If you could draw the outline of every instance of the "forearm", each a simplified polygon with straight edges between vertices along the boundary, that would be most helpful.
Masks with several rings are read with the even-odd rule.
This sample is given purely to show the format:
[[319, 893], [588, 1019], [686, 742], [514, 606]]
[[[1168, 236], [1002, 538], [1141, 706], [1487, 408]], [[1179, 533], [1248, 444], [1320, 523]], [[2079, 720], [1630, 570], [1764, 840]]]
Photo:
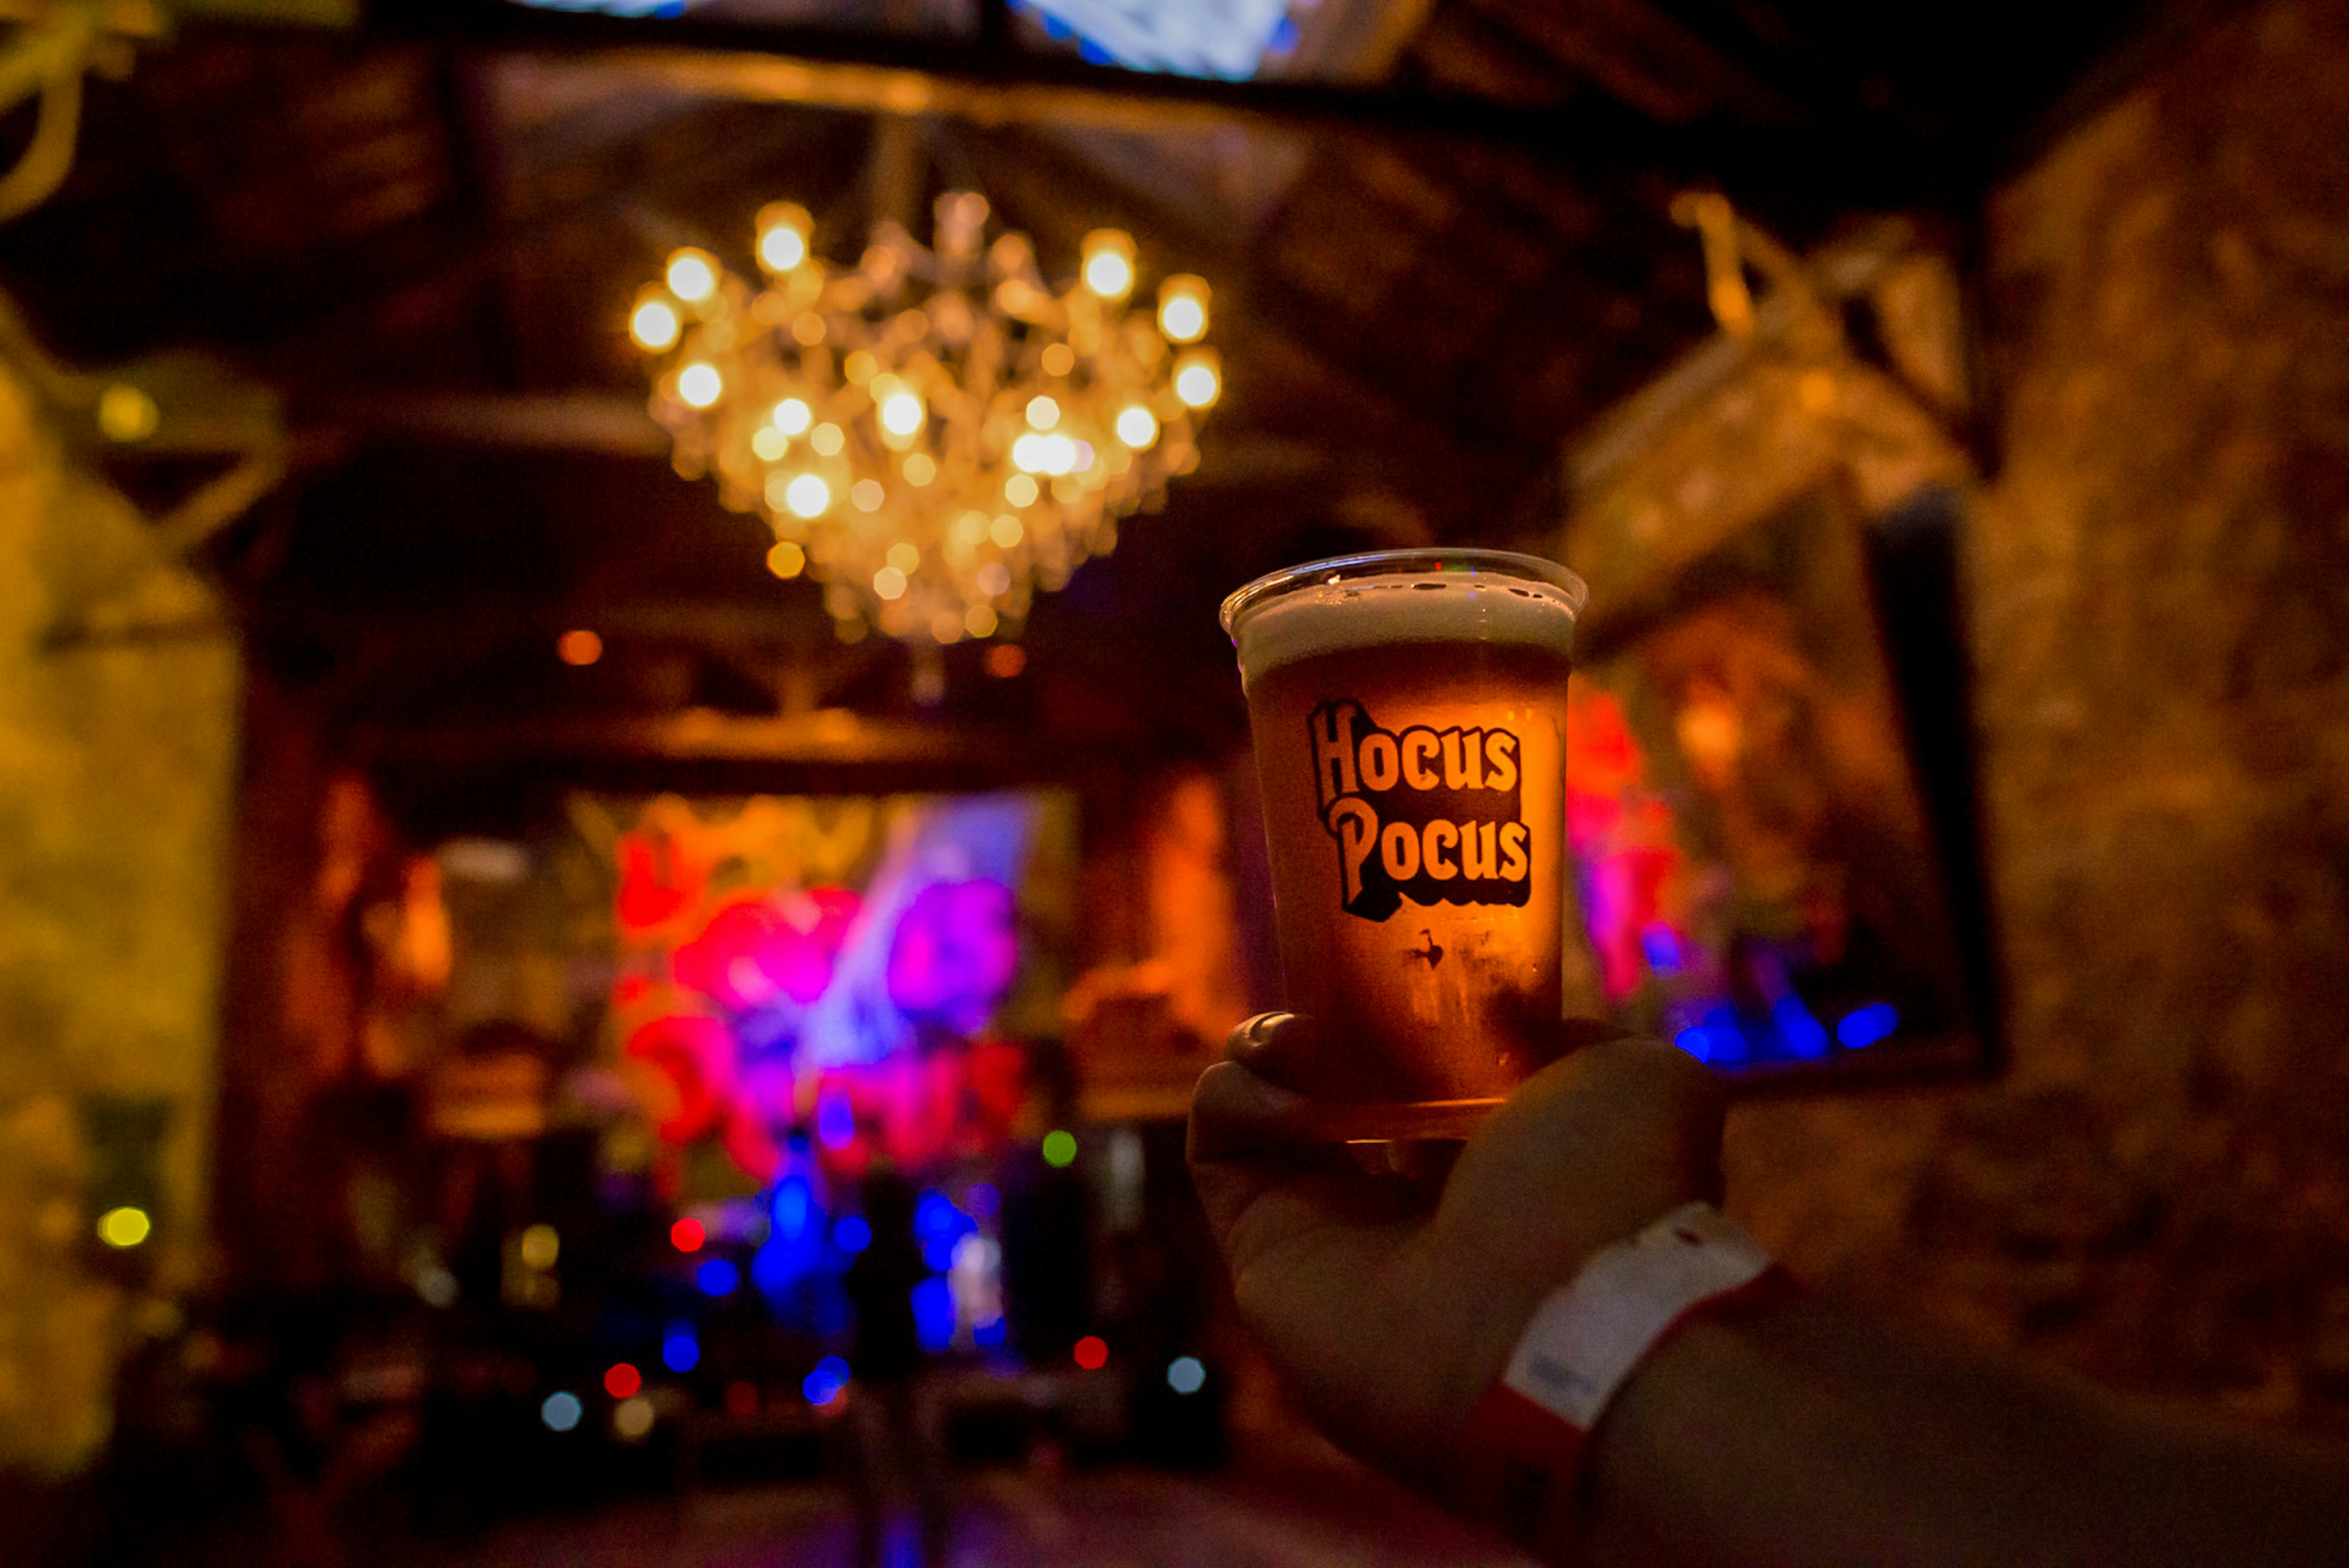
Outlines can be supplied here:
[[2249, 1435], [2149, 1418], [2103, 1394], [1972, 1355], [1934, 1348], [1815, 1299], [1797, 1299], [1722, 1322], [1696, 1322], [1663, 1343], [1623, 1387], [1594, 1432], [1583, 1470], [1584, 1559], [1597, 1563], [1785, 1564], [2091, 1563], [2128, 1565], [2349, 1563], [2349, 1468]]

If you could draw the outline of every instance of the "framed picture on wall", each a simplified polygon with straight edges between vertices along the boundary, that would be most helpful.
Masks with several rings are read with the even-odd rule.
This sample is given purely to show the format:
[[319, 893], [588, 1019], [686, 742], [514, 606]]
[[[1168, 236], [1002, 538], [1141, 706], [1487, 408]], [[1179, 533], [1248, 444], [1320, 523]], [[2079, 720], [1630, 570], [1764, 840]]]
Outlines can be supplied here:
[[1833, 485], [1820, 487], [1690, 561], [1595, 601], [1581, 633], [1568, 725], [1569, 827], [1586, 942], [1579, 953], [1581, 1006], [1666, 1038], [1746, 1085], [1988, 1069], [1996, 1060], [1994, 990], [1983, 904], [1954, 587], [1954, 540], [1962, 502], [1940, 491], [1866, 526]]

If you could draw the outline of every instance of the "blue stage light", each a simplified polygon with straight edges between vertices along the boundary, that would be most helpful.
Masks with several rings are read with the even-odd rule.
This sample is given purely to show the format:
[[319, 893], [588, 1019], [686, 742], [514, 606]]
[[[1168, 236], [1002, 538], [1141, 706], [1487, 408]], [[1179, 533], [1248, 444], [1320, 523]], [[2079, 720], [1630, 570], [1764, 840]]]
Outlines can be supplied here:
[[1879, 1002], [1860, 1007], [1845, 1016], [1837, 1025], [1837, 1037], [1847, 1048], [1861, 1048], [1889, 1037], [1899, 1027], [1899, 1014], [1890, 1003]]

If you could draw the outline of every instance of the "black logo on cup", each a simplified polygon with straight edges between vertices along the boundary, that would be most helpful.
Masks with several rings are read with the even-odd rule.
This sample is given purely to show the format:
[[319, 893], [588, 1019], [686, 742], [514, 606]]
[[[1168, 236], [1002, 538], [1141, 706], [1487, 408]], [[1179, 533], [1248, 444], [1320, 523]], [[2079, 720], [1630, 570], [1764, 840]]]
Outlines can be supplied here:
[[1397, 734], [1380, 727], [1359, 702], [1322, 703], [1308, 719], [1323, 826], [1337, 842], [1345, 911], [1372, 921], [1385, 921], [1406, 897], [1418, 903], [1525, 905], [1530, 894], [1530, 830], [1520, 816], [1521, 748], [1515, 733], [1499, 728], [1410, 727]]

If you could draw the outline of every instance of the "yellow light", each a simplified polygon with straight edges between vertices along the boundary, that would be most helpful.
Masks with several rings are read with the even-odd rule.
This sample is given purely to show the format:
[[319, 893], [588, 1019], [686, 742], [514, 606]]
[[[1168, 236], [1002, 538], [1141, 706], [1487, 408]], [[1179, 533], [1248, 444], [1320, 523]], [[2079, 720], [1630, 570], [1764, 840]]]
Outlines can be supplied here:
[[1195, 342], [1206, 332], [1208, 288], [1205, 281], [1191, 274], [1175, 274], [1161, 284], [1158, 319], [1161, 334], [1176, 344]]
[[683, 367], [678, 374], [677, 388], [679, 398], [693, 408], [708, 409], [718, 402], [723, 392], [723, 380], [717, 367], [706, 362], [698, 361]]
[[964, 630], [963, 617], [950, 609], [942, 609], [932, 617], [930, 627], [932, 637], [940, 644], [951, 644], [961, 639]]
[[969, 635], [975, 638], [985, 638], [992, 635], [999, 626], [999, 618], [996, 612], [989, 606], [982, 604], [970, 607], [964, 616], [964, 625]]
[[1033, 433], [1024, 433], [1014, 440], [1010, 454], [1013, 463], [1024, 472], [1040, 471], [1044, 465], [1042, 438]]
[[110, 439], [121, 443], [137, 442], [153, 434], [160, 422], [160, 411], [153, 398], [140, 387], [126, 382], [108, 386], [101, 394], [96, 409], [98, 429]]
[[1220, 376], [1216, 358], [1211, 349], [1195, 349], [1185, 354], [1177, 361], [1174, 377], [1174, 387], [1179, 400], [1188, 407], [1203, 409], [1215, 403], [1220, 393]]
[[786, 436], [795, 436], [807, 432], [812, 421], [812, 410], [807, 403], [797, 397], [785, 397], [775, 406], [771, 417], [775, 428]]
[[857, 481], [851, 486], [850, 496], [852, 503], [858, 511], [868, 513], [879, 510], [885, 499], [885, 488], [877, 481], [868, 478]]
[[795, 269], [806, 259], [807, 249], [804, 238], [791, 228], [778, 227], [768, 232], [760, 241], [759, 253], [761, 262], [771, 271], [781, 273]]
[[1204, 334], [1206, 326], [1205, 311], [1195, 299], [1178, 297], [1163, 303], [1160, 313], [1160, 325], [1164, 335], [1172, 341], [1185, 343], [1195, 341]]
[[823, 342], [827, 335], [827, 326], [823, 317], [812, 312], [803, 312], [793, 319], [791, 329], [793, 339], [804, 346], [812, 346]]
[[909, 542], [900, 541], [890, 547], [885, 555], [886, 563], [903, 573], [911, 573], [919, 564], [920, 553], [918, 548]]
[[785, 541], [777, 542], [767, 553], [766, 562], [771, 572], [780, 579], [789, 580], [799, 575], [805, 566], [805, 552], [800, 545], [792, 542]]
[[554, 1226], [543, 1222], [531, 1225], [524, 1229], [520, 1238], [519, 1252], [523, 1262], [533, 1269], [543, 1270], [552, 1268], [558, 1259], [560, 1248], [559, 1234]]
[[1034, 504], [1039, 495], [1039, 488], [1035, 480], [1024, 473], [1012, 475], [1004, 484], [1005, 499], [1017, 507], [1025, 507]]
[[889, 396], [879, 407], [879, 420], [884, 429], [892, 435], [909, 438], [921, 428], [925, 418], [925, 409], [921, 399], [909, 391], [899, 391]]
[[784, 490], [787, 509], [801, 519], [812, 520], [823, 514], [831, 504], [831, 491], [824, 480], [817, 475], [803, 473], [791, 479]]
[[1041, 461], [1040, 466], [1044, 472], [1056, 476], [1069, 474], [1076, 467], [1077, 452], [1076, 444], [1065, 435], [1056, 433], [1040, 438]]
[[936, 478], [936, 463], [925, 453], [916, 452], [905, 457], [901, 466], [901, 472], [907, 483], [916, 487], [926, 487]]
[[835, 456], [842, 450], [844, 444], [844, 437], [840, 426], [828, 422], [815, 427], [809, 438], [811, 446], [819, 454], [824, 456]]
[[988, 530], [989, 537], [999, 547], [1008, 549], [1016, 546], [1023, 537], [1024, 528], [1018, 517], [1009, 514], [1000, 514], [993, 519]]
[[1117, 416], [1114, 428], [1119, 439], [1130, 448], [1138, 450], [1146, 449], [1154, 443], [1159, 433], [1159, 423], [1149, 409], [1138, 404], [1125, 407]]
[[1010, 584], [1010, 574], [1007, 567], [999, 561], [990, 561], [980, 567], [975, 575], [977, 583], [982, 591], [992, 596], [999, 596], [1008, 592]]
[[1031, 428], [1040, 431], [1051, 430], [1060, 420], [1061, 411], [1058, 402], [1050, 396], [1039, 395], [1030, 399], [1025, 411], [1027, 419]]
[[964, 542], [976, 545], [987, 536], [988, 521], [984, 514], [976, 511], [968, 511], [962, 514], [956, 523], [957, 534]]
[[772, 426], [762, 426], [751, 434], [750, 444], [754, 454], [761, 459], [770, 462], [778, 460], [785, 455], [789, 447], [789, 438]]
[[648, 1435], [656, 1422], [657, 1413], [653, 1402], [639, 1394], [625, 1399], [615, 1408], [612, 1418], [615, 1433], [624, 1440], [637, 1441]]
[[879, 362], [869, 350], [858, 349], [848, 354], [843, 363], [843, 372], [845, 378], [851, 385], [864, 387], [879, 373]]
[[884, 566], [875, 573], [873, 581], [874, 591], [878, 597], [885, 601], [895, 601], [905, 593], [907, 584], [905, 573], [895, 566]]
[[775, 201], [761, 209], [755, 222], [759, 236], [758, 251], [761, 263], [772, 272], [782, 273], [795, 269], [807, 259], [811, 218], [806, 210], [795, 203]]
[[668, 260], [665, 275], [667, 287], [677, 297], [688, 303], [700, 303], [709, 298], [717, 290], [719, 274], [716, 260], [706, 253], [696, 248], [685, 248], [674, 253]]
[[632, 339], [647, 352], [661, 352], [672, 347], [678, 340], [681, 325], [677, 310], [665, 299], [650, 298], [639, 304], [631, 315], [629, 330]]
[[106, 1244], [119, 1249], [126, 1249], [139, 1245], [150, 1234], [151, 1222], [145, 1212], [134, 1206], [120, 1206], [109, 1211], [97, 1221], [98, 1234]]
[[1087, 236], [1082, 248], [1082, 276], [1085, 286], [1093, 294], [1106, 300], [1123, 299], [1132, 289], [1134, 280], [1133, 240], [1121, 231], [1099, 229]]
[[1040, 366], [1045, 374], [1056, 377], [1065, 377], [1073, 370], [1076, 357], [1073, 350], [1066, 343], [1052, 343], [1043, 349], [1040, 357]]

